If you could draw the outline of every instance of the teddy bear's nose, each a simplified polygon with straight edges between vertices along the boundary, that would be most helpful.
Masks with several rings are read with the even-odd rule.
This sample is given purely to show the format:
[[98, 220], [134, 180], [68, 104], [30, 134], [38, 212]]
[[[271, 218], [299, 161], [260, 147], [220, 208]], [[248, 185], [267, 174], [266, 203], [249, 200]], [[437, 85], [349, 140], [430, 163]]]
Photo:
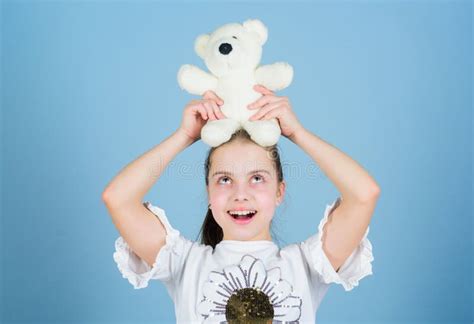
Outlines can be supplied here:
[[227, 43], [222, 43], [219, 47], [219, 52], [223, 54], [223, 55], [227, 55], [232, 51], [232, 47], [231, 44]]

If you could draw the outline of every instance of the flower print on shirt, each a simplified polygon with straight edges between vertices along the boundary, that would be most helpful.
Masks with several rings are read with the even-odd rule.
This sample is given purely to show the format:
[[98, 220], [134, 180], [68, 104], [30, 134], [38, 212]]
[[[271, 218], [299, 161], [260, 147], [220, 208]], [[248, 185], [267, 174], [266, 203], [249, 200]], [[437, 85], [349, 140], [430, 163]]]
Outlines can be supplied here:
[[239, 264], [225, 267], [222, 272], [211, 271], [208, 278], [203, 287], [203, 298], [197, 306], [197, 311], [204, 318], [203, 322], [236, 323], [298, 323], [300, 318], [302, 301], [300, 297], [292, 295], [293, 289], [288, 281], [281, 279], [281, 271], [278, 266], [267, 270], [261, 260], [247, 254], [243, 256]]

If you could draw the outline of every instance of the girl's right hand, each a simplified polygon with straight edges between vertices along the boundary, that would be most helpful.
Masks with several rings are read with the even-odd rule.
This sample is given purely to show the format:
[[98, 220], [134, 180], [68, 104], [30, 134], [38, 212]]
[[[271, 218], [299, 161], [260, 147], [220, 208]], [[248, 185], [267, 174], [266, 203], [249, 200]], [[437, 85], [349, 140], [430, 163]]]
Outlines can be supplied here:
[[203, 94], [203, 99], [199, 100], [193, 100], [188, 103], [184, 109], [182, 121], [179, 130], [183, 132], [194, 141], [200, 139], [201, 130], [208, 120], [212, 120], [225, 119], [226, 117], [222, 112], [220, 108], [223, 104], [223, 100], [216, 95], [213, 91], [209, 90]]

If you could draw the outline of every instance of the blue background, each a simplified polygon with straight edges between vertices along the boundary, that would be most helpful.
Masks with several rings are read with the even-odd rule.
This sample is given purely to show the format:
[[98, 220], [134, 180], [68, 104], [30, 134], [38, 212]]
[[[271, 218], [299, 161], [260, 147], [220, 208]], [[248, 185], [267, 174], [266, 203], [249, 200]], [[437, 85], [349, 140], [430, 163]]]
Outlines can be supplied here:
[[[296, 69], [293, 84], [278, 94], [289, 96], [293, 109], [305, 127], [358, 161], [378, 182], [382, 191], [370, 228], [369, 238], [374, 247], [373, 275], [363, 279], [355, 290], [346, 293], [340, 285], [331, 287], [317, 314], [319, 323], [385, 323], [472, 322], [472, 311], [472, 147], [472, 3], [468, 1], [357, 1], [196, 3], [88, 1], [3, 1], [2, 6], [2, 140], [1, 309], [3, 322], [65, 322], [162, 323], [175, 321], [173, 305], [162, 283], [154, 280], [147, 289], [135, 290], [119, 273], [112, 255], [118, 234], [100, 197], [104, 187], [124, 166], [171, 134], [179, 125], [185, 103], [196, 98], [180, 89], [175, 78], [180, 65], [187, 63], [206, 68], [193, 50], [194, 38], [228, 22], [241, 22], [249, 18], [260, 18], [269, 28], [269, 38], [263, 49], [262, 65], [285, 60]], [[303, 240], [315, 232], [325, 207], [339, 195], [334, 185], [299, 147], [282, 137], [280, 145], [288, 187], [286, 200], [277, 213], [274, 230], [281, 245]], [[172, 224], [188, 238], [195, 239], [207, 207], [202, 164], [208, 147], [199, 141], [178, 155], [145, 198], [166, 210]]]

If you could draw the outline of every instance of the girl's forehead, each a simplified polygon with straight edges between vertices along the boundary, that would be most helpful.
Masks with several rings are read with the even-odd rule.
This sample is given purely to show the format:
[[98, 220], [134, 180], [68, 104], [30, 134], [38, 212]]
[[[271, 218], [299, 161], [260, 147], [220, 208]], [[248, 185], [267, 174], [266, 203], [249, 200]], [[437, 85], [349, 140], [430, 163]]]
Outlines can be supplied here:
[[273, 168], [271, 163], [262, 163], [259, 161], [253, 160], [255, 161], [232, 161], [224, 162], [224, 161], [213, 163], [210, 169], [211, 173], [220, 172], [228, 173], [238, 175], [246, 175], [253, 172], [261, 172], [266, 173], [264, 172], [273, 173]]
[[270, 153], [265, 151], [243, 150], [238, 152], [234, 151], [225, 151], [215, 152], [211, 159], [211, 168], [217, 168], [221, 169], [230, 168], [234, 169], [246, 170], [254, 168], [268, 168], [272, 167], [272, 161], [270, 158]]
[[214, 174], [216, 172], [226, 172], [237, 175], [246, 175], [257, 170], [264, 170], [271, 174], [274, 172], [273, 162], [271, 159], [271, 153], [259, 146], [255, 144], [243, 142], [244, 143], [232, 143], [219, 148], [214, 153], [211, 158], [210, 175]]
[[215, 161], [222, 160], [222, 161], [239, 159], [237, 160], [257, 160], [265, 162], [268, 160], [272, 153], [268, 151], [256, 144], [247, 142], [234, 142], [222, 146], [215, 150], [211, 158]]
[[256, 160], [244, 161], [235, 160], [231, 161], [219, 161], [211, 165], [210, 171], [210, 175], [219, 172], [227, 173], [237, 175], [247, 175], [250, 173], [255, 173], [259, 172], [272, 174], [274, 172], [272, 164], [269, 162], [264, 162]]

